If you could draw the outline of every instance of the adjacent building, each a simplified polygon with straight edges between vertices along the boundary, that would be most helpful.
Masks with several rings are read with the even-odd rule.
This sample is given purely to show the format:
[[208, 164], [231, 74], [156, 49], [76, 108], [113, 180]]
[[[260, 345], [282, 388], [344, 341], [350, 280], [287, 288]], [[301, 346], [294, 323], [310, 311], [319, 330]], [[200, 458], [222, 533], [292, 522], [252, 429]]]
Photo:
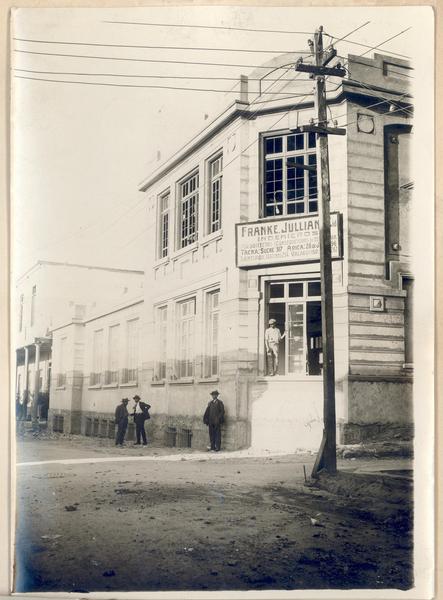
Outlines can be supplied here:
[[142, 294], [143, 278], [143, 271], [107, 268], [48, 261], [39, 261], [18, 279], [15, 291], [14, 304], [17, 308], [15, 326], [12, 334], [16, 357], [16, 397], [21, 403], [26, 397], [28, 401], [28, 413], [36, 418], [38, 405], [36, 401], [42, 393], [45, 397], [45, 414], [48, 408], [50, 415], [52, 406], [50, 390], [62, 381], [63, 375], [57, 365], [66, 361], [68, 354], [75, 353], [75, 348], [65, 342], [57, 348], [56, 363], [58, 370], [54, 372], [52, 339], [54, 330], [67, 323], [81, 322], [91, 314], [103, 311], [126, 298]]

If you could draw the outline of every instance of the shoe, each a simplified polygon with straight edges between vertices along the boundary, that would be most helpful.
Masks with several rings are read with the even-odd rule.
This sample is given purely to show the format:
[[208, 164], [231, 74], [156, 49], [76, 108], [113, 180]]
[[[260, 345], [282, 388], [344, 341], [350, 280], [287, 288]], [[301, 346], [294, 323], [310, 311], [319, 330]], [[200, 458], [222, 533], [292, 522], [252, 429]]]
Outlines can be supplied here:
[[138, 442], [134, 443], [134, 447], [136, 445], [142, 445]]
[[147, 446], [148, 445], [147, 441], [146, 443], [143, 443], [143, 446]]

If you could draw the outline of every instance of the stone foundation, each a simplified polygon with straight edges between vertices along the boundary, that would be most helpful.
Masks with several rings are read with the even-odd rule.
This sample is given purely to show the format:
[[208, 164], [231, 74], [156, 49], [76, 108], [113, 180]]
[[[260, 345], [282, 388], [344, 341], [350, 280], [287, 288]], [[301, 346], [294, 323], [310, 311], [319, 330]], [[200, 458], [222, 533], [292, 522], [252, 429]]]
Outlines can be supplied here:
[[412, 424], [386, 423], [371, 423], [367, 424], [351, 423], [344, 423], [339, 426], [339, 442], [344, 445], [375, 442], [411, 441], [414, 436], [414, 428]]
[[[148, 440], [155, 445], [162, 446], [190, 448], [205, 450], [209, 444], [208, 429], [203, 423], [201, 418], [180, 416], [154, 415], [145, 424]], [[48, 427], [51, 432], [69, 434], [79, 434], [89, 437], [97, 437], [115, 439], [115, 424], [113, 414], [90, 412], [74, 412], [58, 409], [51, 409], [48, 416]], [[233, 423], [229, 422], [222, 427], [222, 449], [227, 450], [234, 450], [247, 447], [247, 422], [239, 421]], [[131, 442], [135, 442], [135, 426], [130, 417], [125, 440]]]

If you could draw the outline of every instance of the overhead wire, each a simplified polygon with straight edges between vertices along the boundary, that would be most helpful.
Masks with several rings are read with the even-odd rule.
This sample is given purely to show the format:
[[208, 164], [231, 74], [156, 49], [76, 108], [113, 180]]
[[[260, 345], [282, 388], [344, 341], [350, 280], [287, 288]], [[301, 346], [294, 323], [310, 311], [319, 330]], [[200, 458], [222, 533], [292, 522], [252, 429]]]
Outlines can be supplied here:
[[[240, 83], [239, 77], [195, 76], [159, 75], [132, 74], [110, 73], [98, 73], [59, 71], [46, 71], [31, 69], [23, 69], [14, 67], [15, 71], [40, 74], [87, 76], [113, 77], [136, 78], [163, 79], [198, 80], [208, 80], [235, 81], [237, 84]], [[262, 78], [254, 78], [248, 77], [248, 81], [262, 81]], [[280, 79], [283, 81], [292, 81], [292, 77], [287, 79]], [[279, 79], [268, 79], [265, 81], [280, 81]]]
[[297, 34], [310, 35], [310, 32], [300, 31], [274, 30], [265, 29], [247, 28], [234, 27], [212, 26], [205, 25], [160, 23], [136, 22], [112, 20], [105, 20], [102, 22], [109, 24], [139, 25], [144, 26], [175, 28], [191, 28], [217, 30], [238, 31], [268, 33]]
[[57, 57], [82, 58], [96, 60], [108, 60], [130, 62], [143, 62], [165, 64], [201, 65], [206, 66], [239, 67], [245, 68], [269, 70], [269, 66], [248, 64], [209, 62], [160, 59], [149, 59], [143, 58], [121, 57], [99, 56], [84, 55], [60, 53], [14, 49], [13, 51], [18, 53], [25, 54], [51, 56]]
[[[85, 81], [72, 81], [57, 79], [41, 78], [18, 75], [13, 76], [17, 78], [27, 80], [57, 83], [78, 85], [97, 86], [132, 88], [153, 89], [163, 89], [183, 91], [201, 92], [228, 93], [238, 93], [237, 90], [225, 90], [206, 88], [193, 88], [173, 86], [149, 85], [126, 84], [120, 83], [97, 82]], [[279, 94], [285, 94], [285, 92], [262, 92], [262, 94], [270, 94], [274, 95]]]
[[288, 50], [272, 50], [250, 49], [226, 48], [202, 47], [174, 46], [145, 45], [127, 44], [108, 43], [88, 42], [57, 41], [53, 40], [40, 40], [14, 37], [12, 40], [21, 42], [32, 43], [81, 46], [104, 47], [121, 48], [144, 49], [167, 50], [175, 50], [206, 51], [238, 52], [253, 53], [278, 54], [294, 53], [296, 54], [311, 55], [311, 52], [300, 52]]
[[[368, 48], [368, 51], [359, 56], [363, 56], [372, 50], [377, 49], [381, 46], [409, 30], [412, 27], [408, 27], [408, 28], [395, 35], [381, 43], [375, 46], [371, 46], [367, 44], [362, 43], [351, 40], [347, 40], [348, 43], [362, 47]], [[388, 50], [385, 51], [390, 54], [404, 58], [410, 59], [410, 56]], [[331, 37], [336, 40], [341, 40], [338, 37], [333, 35], [328, 32]]]

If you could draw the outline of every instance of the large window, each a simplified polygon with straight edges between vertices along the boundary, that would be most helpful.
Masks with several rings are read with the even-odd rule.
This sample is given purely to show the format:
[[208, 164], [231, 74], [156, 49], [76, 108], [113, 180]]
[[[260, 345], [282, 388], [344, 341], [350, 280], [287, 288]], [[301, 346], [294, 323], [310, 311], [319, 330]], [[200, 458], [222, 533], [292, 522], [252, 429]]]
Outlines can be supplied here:
[[127, 384], [136, 384], [138, 379], [139, 340], [139, 336], [138, 319], [133, 319], [127, 322], [127, 339], [125, 368], [123, 369], [122, 376], [122, 383]]
[[212, 233], [221, 229], [222, 188], [222, 180], [223, 156], [220, 155], [209, 162], [209, 227], [208, 232]]
[[195, 173], [180, 184], [179, 207], [179, 247], [183, 248], [195, 242], [198, 237], [198, 210], [199, 188], [199, 174]]
[[[267, 291], [266, 329], [270, 319], [275, 319], [277, 327], [280, 331], [282, 338], [278, 345], [278, 370], [277, 375], [320, 375], [322, 371], [323, 356], [322, 351], [321, 289], [319, 280], [297, 281], [273, 282], [268, 284]], [[267, 362], [274, 359], [265, 353]], [[271, 371], [271, 365], [267, 365], [267, 372]]]
[[93, 335], [92, 356], [92, 368], [90, 376], [90, 386], [101, 385], [101, 378], [103, 362], [103, 329], [94, 331]]
[[114, 325], [109, 327], [108, 346], [107, 369], [105, 373], [105, 385], [118, 384], [119, 355], [120, 343], [120, 325]]
[[66, 364], [67, 356], [66, 358], [67, 341], [67, 337], [60, 338], [59, 355], [59, 368], [57, 376], [57, 387], [61, 387], [66, 385]]
[[162, 306], [157, 309], [157, 337], [159, 349], [159, 353], [155, 376], [157, 380], [162, 380], [166, 379], [167, 344], [167, 324], [168, 310], [167, 306]]
[[178, 303], [176, 308], [177, 312], [177, 318], [176, 322], [177, 330], [177, 350], [176, 373], [177, 378], [185, 378], [194, 376], [194, 346], [195, 324], [195, 299], [193, 298], [182, 302]]
[[205, 375], [209, 377], [213, 377], [219, 375], [219, 354], [218, 350], [219, 330], [219, 290], [217, 290], [207, 294], [207, 313], [206, 317], [207, 345]]
[[[317, 193], [316, 148], [315, 133], [293, 133], [264, 138], [264, 198], [263, 217], [269, 217], [291, 215], [299, 215], [318, 212]], [[312, 168], [307, 170], [296, 165], [304, 165]]]
[[35, 313], [36, 293], [36, 285], [34, 285], [32, 289], [31, 306], [30, 324], [33, 326], [35, 321]]
[[159, 258], [164, 258], [168, 256], [169, 248], [169, 208], [170, 196], [169, 192], [159, 197], [159, 251], [158, 249]]

